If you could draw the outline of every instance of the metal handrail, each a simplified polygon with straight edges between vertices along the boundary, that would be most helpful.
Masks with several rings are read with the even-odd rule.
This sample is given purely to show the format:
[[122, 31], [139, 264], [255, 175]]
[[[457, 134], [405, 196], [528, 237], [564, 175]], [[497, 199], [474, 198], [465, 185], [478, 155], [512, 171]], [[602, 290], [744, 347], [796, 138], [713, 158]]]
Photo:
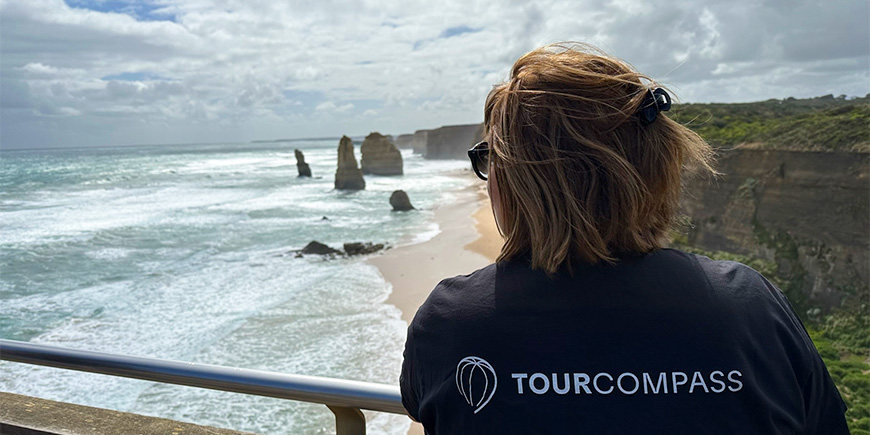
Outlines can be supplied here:
[[0, 360], [4, 360], [81, 371], [217, 390], [324, 404], [336, 415], [336, 431], [338, 435], [365, 433], [365, 419], [360, 409], [406, 415], [397, 386], [339, 379], [262, 371], [204, 364], [121, 355], [10, 340], [0, 339]]

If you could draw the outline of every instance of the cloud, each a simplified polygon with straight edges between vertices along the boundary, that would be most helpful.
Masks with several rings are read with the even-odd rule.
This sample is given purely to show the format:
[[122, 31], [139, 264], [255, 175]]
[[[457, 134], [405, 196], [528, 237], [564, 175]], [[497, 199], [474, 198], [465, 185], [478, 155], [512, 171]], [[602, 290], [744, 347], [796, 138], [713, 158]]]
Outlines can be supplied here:
[[340, 106], [337, 105], [331, 101], [327, 101], [320, 104], [316, 106], [315, 110], [319, 112], [325, 112], [342, 113], [347, 112], [354, 108], [354, 105], [351, 103], [347, 103]]
[[434, 3], [420, 0], [371, 2], [235, 0], [32, 0], [0, 2], [0, 87], [0, 121], [4, 147], [23, 147], [37, 140], [42, 145], [109, 145], [134, 142], [214, 141], [285, 136], [289, 128], [300, 136], [334, 136], [339, 125], [345, 134], [360, 134], [375, 130], [400, 133], [447, 124], [481, 121], [483, 100], [493, 84], [504, 79], [514, 59], [547, 42], [575, 40], [593, 43], [676, 90], [682, 101], [747, 101], [832, 94], [865, 95], [870, 84], [870, 32], [868, 3], [845, 0], [763, 2], [712, 0], [701, 3], [689, 0], [541, 1], [523, 5], [506, 0], [481, 3], [452, 0]]
[[354, 106], [352, 103], [349, 103], [345, 104], [335, 108], [334, 111], [337, 113], [342, 113], [347, 112], [354, 108]]
[[317, 111], [331, 111], [335, 110], [336, 106], [333, 102], [329, 101], [316, 105], [318, 106], [314, 109]]
[[467, 26], [462, 25], [462, 26], [451, 27], [443, 31], [439, 36], [439, 38], [448, 38], [468, 33], [474, 33], [478, 32], [482, 30], [482, 28], [471, 28]]

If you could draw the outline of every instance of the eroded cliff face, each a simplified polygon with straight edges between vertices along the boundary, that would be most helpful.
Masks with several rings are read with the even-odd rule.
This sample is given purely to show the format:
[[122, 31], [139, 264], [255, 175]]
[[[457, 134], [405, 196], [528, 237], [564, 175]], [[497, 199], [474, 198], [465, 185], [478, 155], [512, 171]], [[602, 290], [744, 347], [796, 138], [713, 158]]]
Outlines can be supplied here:
[[429, 130], [417, 130], [413, 135], [411, 146], [415, 154], [419, 154], [425, 156], [426, 154], [427, 137]]
[[403, 160], [400, 152], [389, 138], [374, 131], [366, 137], [361, 147], [361, 160], [360, 165], [363, 174], [386, 175], [403, 175]]
[[819, 308], [824, 311], [839, 305], [844, 297], [867, 291], [870, 254], [870, 154], [851, 152], [816, 152], [745, 150], [739, 149], [721, 152], [716, 166], [724, 175], [712, 181], [689, 180], [681, 206], [691, 222], [685, 240], [691, 246], [710, 251], [723, 251], [758, 257], [775, 262], [779, 274], [788, 280], [784, 290], [796, 306], [804, 309]]
[[412, 149], [413, 147], [414, 134], [402, 134], [396, 137], [395, 144], [399, 149]]
[[467, 159], [467, 150], [471, 148], [474, 144], [482, 140], [483, 136], [483, 124], [469, 124], [467, 125], [444, 126], [436, 129], [430, 130], [426, 133], [425, 146], [425, 157], [428, 159]]

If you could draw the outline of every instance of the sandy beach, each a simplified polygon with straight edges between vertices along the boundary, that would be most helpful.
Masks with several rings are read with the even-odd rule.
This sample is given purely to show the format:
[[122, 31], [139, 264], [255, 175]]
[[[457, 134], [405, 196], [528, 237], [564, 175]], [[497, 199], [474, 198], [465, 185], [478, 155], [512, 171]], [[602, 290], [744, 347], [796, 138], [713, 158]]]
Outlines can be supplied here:
[[[401, 310], [403, 320], [409, 323], [419, 307], [426, 299], [433, 288], [444, 278], [470, 273], [493, 262], [500, 252], [502, 240], [497, 230], [483, 182], [482, 184], [459, 191], [456, 200], [435, 210], [435, 220], [442, 231], [430, 240], [422, 243], [401, 247], [387, 251], [382, 255], [367, 261], [377, 267], [384, 278], [393, 285], [393, 290], [387, 301]], [[420, 423], [413, 423], [408, 433], [412, 435], [424, 434]], [[458, 176], [474, 176], [464, 174]]]
[[410, 323], [419, 306], [424, 302], [430, 292], [442, 279], [472, 272], [493, 262], [500, 251], [501, 239], [494, 222], [486, 193], [481, 184], [458, 192], [456, 200], [435, 210], [435, 220], [440, 228], [440, 233], [426, 242], [392, 249], [367, 261], [377, 267], [384, 278], [393, 285], [393, 290], [387, 301], [402, 310], [402, 319]]

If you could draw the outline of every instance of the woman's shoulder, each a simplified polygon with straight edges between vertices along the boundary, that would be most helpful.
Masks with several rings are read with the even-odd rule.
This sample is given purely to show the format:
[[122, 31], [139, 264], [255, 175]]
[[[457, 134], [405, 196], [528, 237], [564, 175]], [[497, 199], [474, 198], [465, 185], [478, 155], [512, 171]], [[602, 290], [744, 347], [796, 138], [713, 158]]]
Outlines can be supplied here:
[[462, 311], [478, 311], [491, 305], [494, 291], [497, 265], [491, 264], [471, 273], [443, 279], [432, 291], [418, 311], [418, 315], [438, 315], [446, 312], [455, 313]]
[[688, 252], [672, 248], [663, 248], [648, 257], [653, 263], [667, 264], [685, 270], [693, 269], [703, 274], [711, 286], [718, 287], [746, 284], [761, 284], [767, 281], [759, 272], [747, 265], [736, 261], [726, 260], [716, 260], [703, 255]]
[[715, 260], [703, 255], [693, 254], [673, 249], [669, 249], [671, 255], [679, 256], [694, 263], [705, 279], [711, 294], [722, 305], [730, 307], [732, 312], [739, 313], [743, 320], [748, 322], [761, 321], [766, 323], [784, 321], [795, 326], [796, 330], [803, 331], [804, 329], [786, 295], [773, 283], [753, 268], [740, 262], [727, 260]]

